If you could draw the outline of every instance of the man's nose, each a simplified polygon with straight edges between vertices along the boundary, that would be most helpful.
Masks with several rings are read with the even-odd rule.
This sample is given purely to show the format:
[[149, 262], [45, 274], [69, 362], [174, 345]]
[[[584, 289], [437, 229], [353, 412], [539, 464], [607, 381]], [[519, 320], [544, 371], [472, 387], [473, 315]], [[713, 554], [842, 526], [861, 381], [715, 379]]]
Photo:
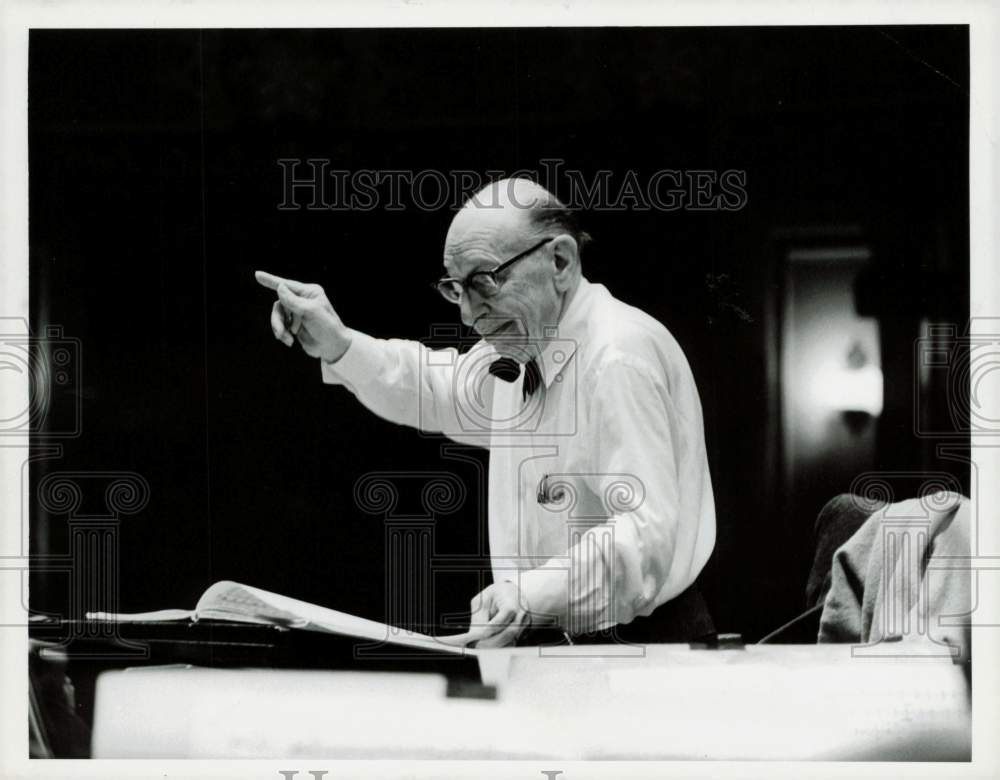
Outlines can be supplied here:
[[477, 318], [480, 305], [479, 301], [473, 301], [473, 297], [479, 298], [474, 292], [468, 290], [464, 290], [461, 295], [459, 303], [462, 323], [467, 327], [471, 327]]

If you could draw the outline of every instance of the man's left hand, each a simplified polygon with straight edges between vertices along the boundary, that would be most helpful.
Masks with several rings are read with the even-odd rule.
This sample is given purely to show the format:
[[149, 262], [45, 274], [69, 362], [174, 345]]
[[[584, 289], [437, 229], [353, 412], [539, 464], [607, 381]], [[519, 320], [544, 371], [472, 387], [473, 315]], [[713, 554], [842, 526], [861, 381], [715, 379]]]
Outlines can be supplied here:
[[482, 630], [485, 634], [477, 643], [476, 648], [486, 648], [501, 647], [513, 644], [519, 635], [531, 622], [530, 613], [516, 585], [509, 580], [491, 585], [478, 594], [471, 602], [472, 615], [470, 625], [472, 631]]

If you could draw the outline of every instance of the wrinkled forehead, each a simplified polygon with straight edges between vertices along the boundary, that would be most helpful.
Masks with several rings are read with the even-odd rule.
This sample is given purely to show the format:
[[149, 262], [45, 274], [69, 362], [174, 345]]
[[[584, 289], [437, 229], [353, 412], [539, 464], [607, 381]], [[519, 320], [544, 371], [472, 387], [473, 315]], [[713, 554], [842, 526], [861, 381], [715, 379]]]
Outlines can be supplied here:
[[523, 209], [508, 208], [465, 207], [456, 214], [446, 236], [443, 257], [444, 270], [448, 275], [462, 277], [473, 271], [493, 267], [503, 261], [522, 240], [526, 232], [527, 216]]

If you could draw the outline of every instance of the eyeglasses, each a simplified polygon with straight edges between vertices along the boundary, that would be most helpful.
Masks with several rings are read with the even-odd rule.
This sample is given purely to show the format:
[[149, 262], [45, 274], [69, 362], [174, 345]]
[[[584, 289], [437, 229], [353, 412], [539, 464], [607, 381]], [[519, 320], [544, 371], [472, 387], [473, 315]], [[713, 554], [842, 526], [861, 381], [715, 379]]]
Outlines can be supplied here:
[[555, 238], [555, 236], [544, 239], [522, 252], [492, 269], [472, 272], [463, 280], [450, 277], [444, 277], [431, 285], [448, 301], [455, 304], [460, 303], [463, 292], [472, 289], [482, 298], [488, 298], [493, 297], [499, 293], [503, 282], [498, 279], [498, 275], [518, 261], [527, 257]]

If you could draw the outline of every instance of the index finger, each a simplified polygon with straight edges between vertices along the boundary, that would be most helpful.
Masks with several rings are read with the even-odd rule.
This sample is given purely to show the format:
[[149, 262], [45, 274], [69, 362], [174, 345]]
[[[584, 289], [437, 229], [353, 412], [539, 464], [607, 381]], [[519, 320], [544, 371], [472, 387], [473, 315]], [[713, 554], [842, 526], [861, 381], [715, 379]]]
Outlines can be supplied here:
[[255, 278], [257, 282], [266, 288], [276, 291], [280, 284], [284, 284], [294, 293], [301, 294], [306, 285], [297, 281], [277, 276], [264, 271], [259, 270], [255, 272]]

